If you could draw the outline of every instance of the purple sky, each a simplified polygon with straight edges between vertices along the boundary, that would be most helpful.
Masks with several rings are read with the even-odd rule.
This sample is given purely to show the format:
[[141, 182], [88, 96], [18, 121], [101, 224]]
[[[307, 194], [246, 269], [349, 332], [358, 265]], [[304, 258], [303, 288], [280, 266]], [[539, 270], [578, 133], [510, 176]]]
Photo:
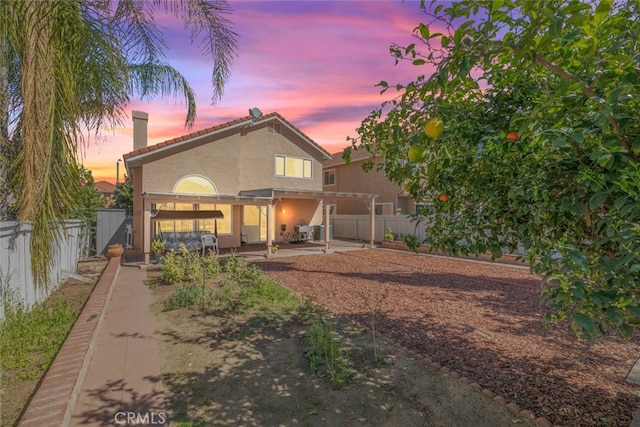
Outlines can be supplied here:
[[[346, 136], [356, 137], [356, 129], [364, 118], [392, 94], [381, 96], [376, 84], [382, 80], [392, 83], [407, 83], [426, 71], [407, 63], [394, 64], [388, 48], [393, 42], [404, 46], [415, 41], [412, 30], [425, 18], [417, 0], [359, 1], [231, 1], [233, 29], [238, 35], [237, 57], [234, 62], [231, 79], [227, 85], [222, 100], [211, 106], [211, 66], [200, 53], [197, 44], [191, 45], [180, 21], [164, 18], [157, 21], [167, 28], [163, 33], [168, 45], [167, 57], [171, 64], [187, 77], [197, 95], [197, 117], [193, 130], [184, 129], [185, 106], [171, 97], [147, 102], [134, 101], [126, 110], [141, 110], [149, 113], [149, 145], [248, 115], [248, 108], [259, 107], [265, 114], [276, 111], [332, 154], [347, 146]], [[128, 120], [125, 127], [106, 132], [102, 141], [92, 140], [81, 155], [84, 165], [92, 171], [95, 179], [115, 182], [117, 160], [132, 149], [132, 122]], [[120, 167], [121, 180], [125, 170]]]

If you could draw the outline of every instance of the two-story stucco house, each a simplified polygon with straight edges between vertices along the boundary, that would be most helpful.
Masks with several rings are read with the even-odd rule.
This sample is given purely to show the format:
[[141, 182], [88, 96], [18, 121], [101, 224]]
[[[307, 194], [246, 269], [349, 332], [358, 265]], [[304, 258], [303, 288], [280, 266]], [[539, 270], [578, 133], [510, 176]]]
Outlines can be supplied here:
[[[297, 128], [276, 112], [264, 115], [254, 108], [248, 116], [172, 139], [152, 146], [147, 146], [148, 113], [133, 111], [134, 131], [134, 150], [122, 156], [134, 189], [133, 242], [134, 249], [142, 250], [148, 264], [151, 241], [160, 233], [168, 232], [183, 233], [202, 231], [216, 232], [220, 248], [237, 247], [244, 243], [264, 243], [268, 254], [274, 242], [280, 241], [301, 226], [328, 225], [330, 206], [340, 200], [361, 200], [374, 207], [375, 195], [350, 192], [323, 191], [323, 161], [331, 158], [330, 154]], [[325, 234], [325, 244], [328, 245], [329, 232]]]
[[[363, 163], [371, 158], [371, 154], [363, 150], [352, 150], [351, 163], [346, 163], [342, 157], [342, 152], [334, 154], [329, 158], [325, 158], [323, 162], [323, 190], [328, 191], [366, 193], [373, 192], [377, 194], [374, 211], [376, 215], [388, 215], [401, 214], [405, 215], [415, 212], [415, 202], [403, 189], [401, 185], [392, 182], [387, 178], [382, 170], [378, 170], [375, 166], [366, 173], [363, 169]], [[364, 214], [368, 213], [368, 206], [355, 199], [339, 199], [334, 210], [336, 214], [347, 215]], [[381, 164], [381, 158], [373, 158], [374, 164]]]

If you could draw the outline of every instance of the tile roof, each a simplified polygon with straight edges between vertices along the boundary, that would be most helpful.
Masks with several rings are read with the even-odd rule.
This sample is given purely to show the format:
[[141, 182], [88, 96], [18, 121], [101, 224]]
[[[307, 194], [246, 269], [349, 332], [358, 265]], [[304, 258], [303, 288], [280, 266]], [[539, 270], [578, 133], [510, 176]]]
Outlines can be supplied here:
[[111, 193], [115, 192], [116, 188], [116, 186], [106, 181], [97, 181], [94, 183], [99, 192], [104, 193]]
[[[246, 116], [241, 118], [217, 125], [174, 138], [170, 140], [164, 141], [154, 145], [141, 148], [122, 155], [125, 161], [140, 155], [147, 153], [199, 136], [206, 134], [213, 133], [252, 120], [252, 116]], [[299, 129], [285, 119], [278, 112], [272, 112], [261, 117], [259, 121], [264, 121], [271, 118], [277, 118], [303, 137], [315, 148], [322, 152], [327, 158], [331, 158], [331, 154], [329, 153]]]

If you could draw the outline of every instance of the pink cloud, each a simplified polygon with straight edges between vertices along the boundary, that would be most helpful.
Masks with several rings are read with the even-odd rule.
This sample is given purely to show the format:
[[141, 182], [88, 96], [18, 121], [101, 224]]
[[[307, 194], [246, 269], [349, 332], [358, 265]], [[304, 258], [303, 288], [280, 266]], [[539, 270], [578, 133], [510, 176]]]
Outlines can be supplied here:
[[[389, 46], [393, 43], [404, 45], [414, 42], [412, 31], [424, 17], [416, 1], [359, 1], [230, 1], [234, 13], [227, 17], [234, 23], [233, 28], [238, 34], [238, 48], [231, 79], [226, 87], [223, 99], [215, 106], [211, 106], [211, 63], [202, 57], [198, 45], [191, 45], [187, 34], [173, 17], [159, 14], [156, 20], [166, 27], [164, 34], [169, 48], [168, 61], [186, 76], [197, 94], [198, 116], [193, 130], [201, 129], [246, 115], [249, 107], [258, 107], [265, 113], [277, 111], [330, 152], [338, 151], [347, 145], [346, 136], [356, 136], [355, 130], [370, 112], [392, 95], [381, 97], [375, 85], [381, 80], [397, 83], [406, 83], [429, 70], [406, 63], [394, 66], [394, 60], [389, 53]], [[146, 102], [134, 101], [127, 109], [147, 111], [150, 115], [149, 137], [151, 145], [190, 132], [184, 128], [185, 106], [169, 98]], [[108, 141], [90, 146], [84, 155], [85, 165], [93, 170], [95, 179], [115, 180], [115, 164], [122, 155], [132, 150], [132, 121], [127, 120], [124, 127], [107, 134]]]

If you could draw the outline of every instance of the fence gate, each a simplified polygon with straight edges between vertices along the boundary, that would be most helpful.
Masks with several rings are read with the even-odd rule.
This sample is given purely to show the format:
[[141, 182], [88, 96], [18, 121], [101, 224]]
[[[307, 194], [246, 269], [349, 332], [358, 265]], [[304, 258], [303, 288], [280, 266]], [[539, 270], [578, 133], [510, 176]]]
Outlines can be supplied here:
[[108, 245], [112, 244], [119, 243], [126, 247], [127, 241], [127, 231], [126, 226], [128, 221], [124, 209], [99, 209], [97, 213], [96, 242], [96, 254], [105, 254], [107, 249]]

